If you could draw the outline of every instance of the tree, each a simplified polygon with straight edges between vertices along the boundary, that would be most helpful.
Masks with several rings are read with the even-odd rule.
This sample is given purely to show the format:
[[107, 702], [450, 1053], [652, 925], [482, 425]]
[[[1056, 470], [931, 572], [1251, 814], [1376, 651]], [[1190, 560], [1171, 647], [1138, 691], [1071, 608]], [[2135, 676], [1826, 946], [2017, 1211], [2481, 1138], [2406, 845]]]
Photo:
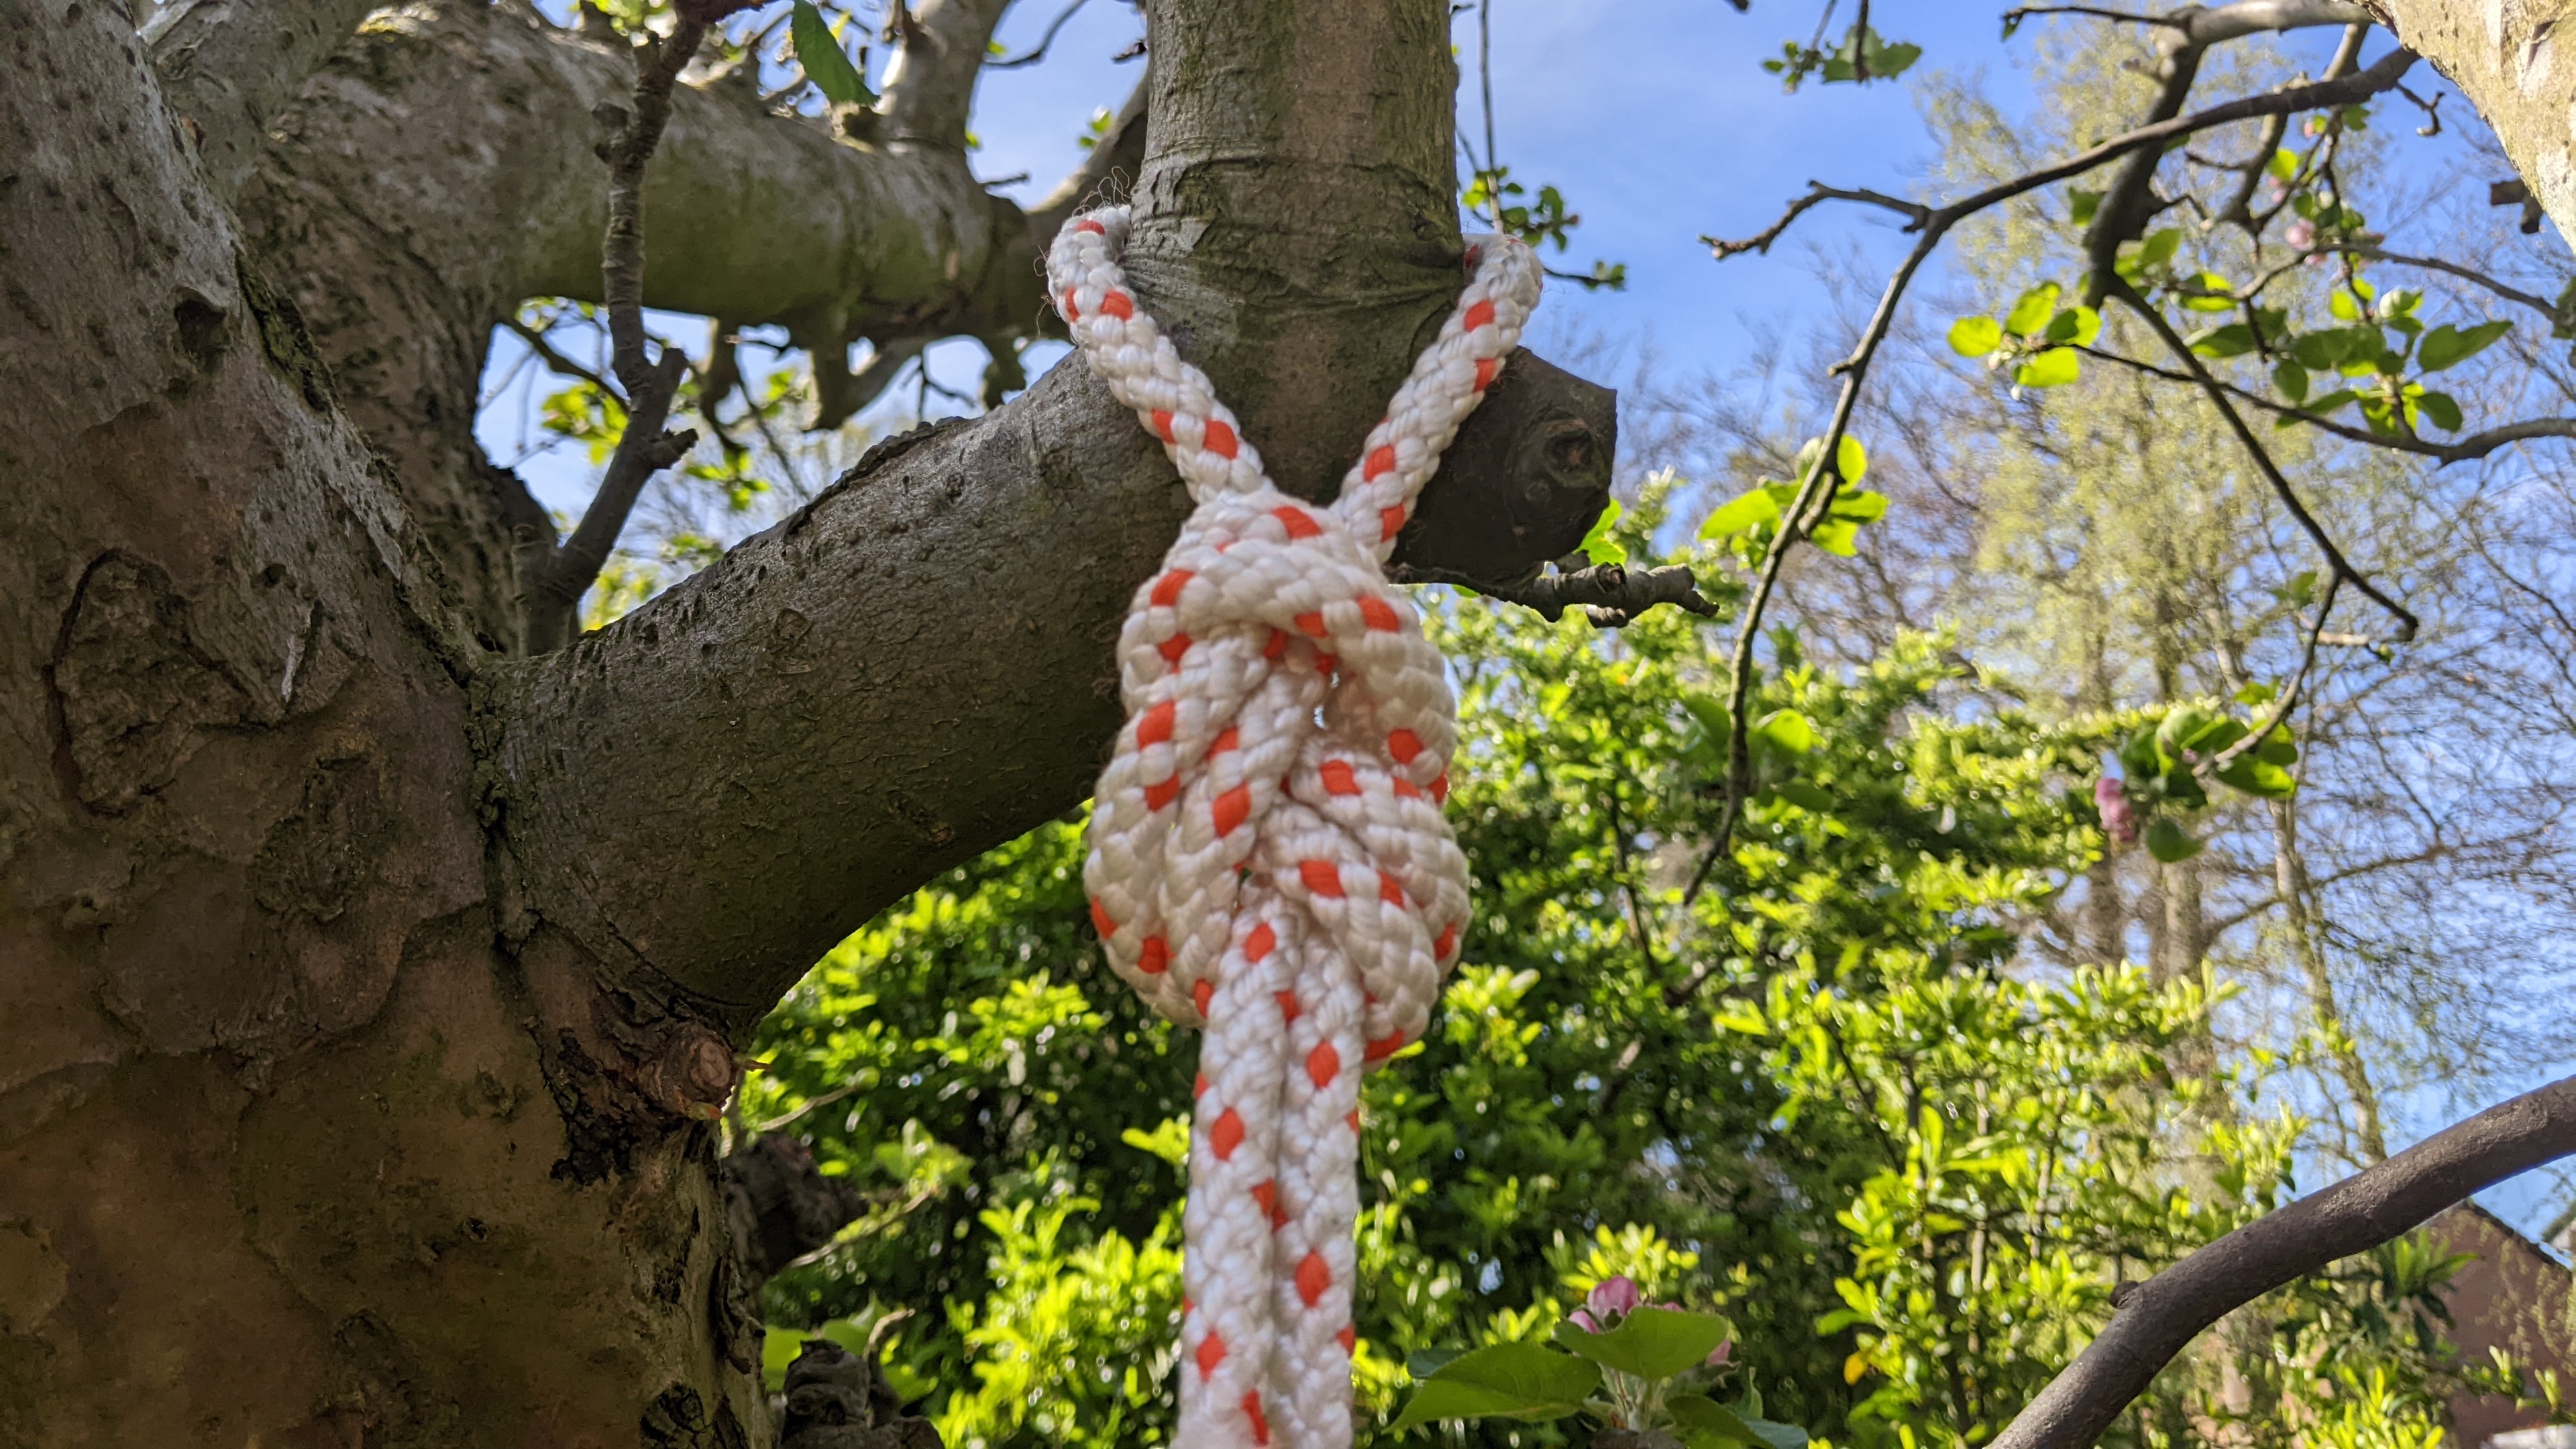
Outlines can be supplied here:
[[[605, 13], [563, 30], [521, 7], [441, 0], [370, 14], [362, 0], [181, 4], [145, 17], [84, 0], [8, 0], [0, 128], [0, 364], [12, 485], [1, 508], [0, 994], [14, 1042], [0, 1079], [0, 1434], [33, 1442], [748, 1444], [769, 1440], [753, 1288], [803, 1224], [795, 1168], [719, 1170], [708, 1120], [736, 1090], [747, 1033], [820, 953], [908, 889], [1073, 805], [1114, 722], [1108, 638], [1183, 508], [1156, 449], [1081, 368], [1060, 368], [978, 420], [889, 441], [783, 523], [609, 629], [575, 636], [576, 613], [648, 478], [688, 448], [665, 423], [691, 386], [710, 426], [730, 358], [653, 354], [644, 305], [787, 329], [829, 414], [886, 377], [846, 367], [854, 339], [888, 360], [939, 335], [990, 338], [1003, 394], [1011, 345], [1045, 316], [1028, 261], [1055, 223], [1123, 166], [1139, 175], [1130, 270], [1298, 492], [1320, 494], [1458, 285], [1446, 8], [1421, 0], [1217, 7], [1148, 0], [1149, 81], [1057, 200], [1025, 215], [977, 186], [964, 161], [968, 99], [1004, 0], [933, 0], [889, 14], [897, 60], [875, 105], [837, 96], [831, 128], [769, 114], [743, 65], [681, 81], [702, 44], [743, 49], [720, 0], [685, 0], [636, 44]], [[1639, 603], [1610, 570], [1532, 577], [1582, 538], [1608, 480], [1607, 396], [1524, 357], [1464, 435], [1399, 559], [1416, 572], [1552, 602]], [[473, 442], [474, 393], [492, 331], [540, 294], [604, 308], [624, 422], [599, 498], [566, 537]], [[1756, 802], [1751, 643], [1782, 556], [1834, 507], [1849, 401], [1783, 509], [1735, 654], [1719, 842]], [[2395, 83], [2394, 61], [2229, 113], [2280, 116]], [[2215, 120], [2155, 121], [2085, 165], [2106, 165]]]
[[[722, 83], [677, 87], [659, 152], [638, 144], [679, 61], [509, 8], [285, 3], [166, 11], [143, 38], [113, 5], [12, 4], [4, 135], [10, 422], [0, 823], [7, 1053], [0, 1435], [14, 1442], [767, 1442], [750, 1268], [736, 1256], [707, 1117], [737, 1084], [736, 1042], [827, 946], [919, 881], [1078, 802], [1115, 719], [1109, 639], [1184, 507], [1156, 446], [1075, 366], [979, 420], [890, 443], [785, 524], [616, 626], [547, 653], [633, 497], [611, 488], [567, 541], [473, 445], [474, 388], [491, 329], [539, 292], [781, 323], [814, 342], [1025, 332], [1042, 311], [1028, 262], [1056, 216], [1025, 217], [972, 182], [960, 142], [999, 0], [936, 1], [900, 15], [899, 60], [867, 146], [766, 114]], [[1152, 141], [1126, 128], [1063, 200], [1141, 162], [1134, 273], [1164, 318], [1194, 330], [1235, 298], [1229, 341], [1196, 350], [1293, 489], [1325, 487], [1459, 284], [1445, 11], [1410, 3], [1150, 8]], [[1606, 396], [1530, 364], [1485, 410], [1423, 520], [1417, 563], [1502, 580], [1572, 546], [1607, 481]], [[652, 265], [599, 281], [611, 179], [642, 166]], [[669, 451], [640, 400], [678, 368], [634, 342], [636, 447]]]

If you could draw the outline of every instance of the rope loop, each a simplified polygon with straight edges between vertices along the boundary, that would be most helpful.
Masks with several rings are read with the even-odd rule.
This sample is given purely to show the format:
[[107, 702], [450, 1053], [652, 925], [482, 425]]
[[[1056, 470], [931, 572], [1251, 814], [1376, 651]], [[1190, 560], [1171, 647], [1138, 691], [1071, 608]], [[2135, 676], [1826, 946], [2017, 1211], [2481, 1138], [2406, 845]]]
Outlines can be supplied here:
[[1187, 1201], [1180, 1449], [1340, 1449], [1349, 1444], [1359, 1076], [1421, 1035], [1468, 920], [1467, 870], [1444, 816], [1456, 712], [1440, 655], [1382, 567], [1442, 453], [1495, 378], [1539, 297], [1541, 269], [1527, 246], [1509, 237], [1473, 238], [1460, 302], [1392, 400], [1328, 508], [1281, 493], [1211, 385], [1138, 305], [1119, 264], [1130, 221], [1125, 207], [1076, 215], [1056, 237], [1048, 261], [1051, 296], [1092, 369], [1163, 443], [1197, 505], [1156, 576], [1140, 586], [1120, 637], [1126, 723], [1096, 789], [1084, 881], [1111, 967], [1169, 1019], [1203, 1028]]

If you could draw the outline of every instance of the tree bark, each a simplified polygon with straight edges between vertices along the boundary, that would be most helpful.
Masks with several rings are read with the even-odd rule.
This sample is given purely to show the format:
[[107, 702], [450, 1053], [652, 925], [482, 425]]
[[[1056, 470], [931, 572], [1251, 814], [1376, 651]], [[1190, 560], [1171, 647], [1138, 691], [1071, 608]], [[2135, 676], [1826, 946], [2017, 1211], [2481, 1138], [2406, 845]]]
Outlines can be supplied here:
[[2576, 237], [2576, 55], [2560, 55], [2565, 7], [2550, 0], [2362, 0], [2363, 6], [2460, 89], [2497, 136], [2525, 182], [2565, 236]]
[[[546, 660], [514, 660], [520, 556], [553, 536], [471, 445], [474, 387], [491, 323], [527, 294], [592, 288], [603, 181], [586, 112], [624, 87], [626, 59], [504, 6], [426, 1], [373, 17], [281, 115], [230, 211], [124, 17], [96, 0], [0, 0], [0, 386], [12, 400], [0, 515], [0, 987], [0, 1443], [749, 1445], [769, 1442], [754, 1305], [707, 1119], [736, 1081], [731, 1041], [825, 944], [903, 889], [1077, 800], [1116, 721], [1110, 639], [1184, 507], [1166, 460], [1077, 363], [985, 418], [892, 441], [797, 517], [616, 627]], [[1438, 0], [1308, 0], [1246, 14], [1166, 3], [1152, 10], [1154, 137], [1139, 198], [1139, 287], [1302, 491], [1323, 492], [1461, 282], [1447, 132], [1453, 70]], [[822, 326], [966, 327], [1014, 287], [1029, 228], [974, 187], [938, 125], [858, 146], [744, 108], [717, 87], [684, 93], [652, 185], [647, 300], [751, 321], [824, 315]], [[1567, 549], [1604, 496], [1609, 397], [1522, 357], [1427, 497], [1404, 556], [1444, 572], [1503, 579]]]

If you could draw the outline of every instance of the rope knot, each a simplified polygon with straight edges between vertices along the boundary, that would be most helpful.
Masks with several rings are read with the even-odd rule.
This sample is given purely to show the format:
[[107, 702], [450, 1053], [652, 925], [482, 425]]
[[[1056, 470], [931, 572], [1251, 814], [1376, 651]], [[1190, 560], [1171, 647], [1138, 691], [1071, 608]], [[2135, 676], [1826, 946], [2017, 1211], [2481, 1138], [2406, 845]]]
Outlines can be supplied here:
[[1312, 506], [1277, 490], [1231, 414], [1137, 304], [1118, 264], [1128, 213], [1112, 208], [1073, 218], [1050, 250], [1050, 288], [1076, 342], [1111, 390], [1163, 443], [1198, 505], [1155, 576], [1139, 586], [1121, 637], [1122, 692], [1129, 716], [1097, 787], [1085, 877], [1094, 921], [1113, 969], [1168, 1018], [1204, 1028], [1190, 1171], [1180, 1445], [1325, 1449], [1350, 1443], [1349, 1370], [1359, 1075], [1420, 1036], [1468, 921], [1467, 869], [1442, 813], [1454, 743], [1454, 699], [1413, 604], [1389, 585], [1382, 565], [1440, 455], [1493, 380], [1538, 296], [1539, 266], [1512, 238], [1481, 238], [1465, 294], [1367, 439], [1333, 504]]

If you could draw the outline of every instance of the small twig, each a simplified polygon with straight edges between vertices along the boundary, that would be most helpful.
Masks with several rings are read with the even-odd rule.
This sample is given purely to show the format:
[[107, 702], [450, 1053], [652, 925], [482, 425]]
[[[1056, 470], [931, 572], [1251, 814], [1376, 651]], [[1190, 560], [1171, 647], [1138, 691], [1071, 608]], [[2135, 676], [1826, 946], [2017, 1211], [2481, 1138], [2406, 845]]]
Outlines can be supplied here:
[[1829, 199], [1861, 202], [1893, 210], [1909, 218], [1908, 232], [1925, 226], [1933, 209], [1925, 205], [1865, 188], [1831, 188], [1820, 181], [1810, 180], [1810, 193], [1792, 202], [1780, 219], [1763, 232], [1739, 242], [1704, 235], [1699, 240], [1711, 248], [1714, 259], [1723, 260], [1745, 253], [1764, 253], [1807, 210]]
[[779, 1117], [753, 1126], [750, 1130], [753, 1135], [763, 1135], [784, 1129], [812, 1111], [844, 1099], [861, 1089], [865, 1078], [854, 1078], [851, 1082], [821, 1096], [809, 1099], [794, 1109]]
[[2077, 15], [2116, 21], [2185, 29], [2186, 23], [2173, 17], [2133, 12], [2120, 11], [2083, 5], [2033, 5], [2016, 7], [2003, 13], [2001, 20], [2008, 31], [2024, 18], [2045, 15]]
[[2226, 1235], [2125, 1294], [2104, 1331], [1992, 1442], [1991, 1449], [2084, 1449], [2092, 1444], [2195, 1336], [2233, 1310], [2309, 1272], [2400, 1237], [2473, 1193], [2576, 1152], [2576, 1076], [2488, 1109], [2356, 1175]]
[[2522, 291], [2490, 276], [2449, 261], [2394, 253], [2372, 245], [2353, 243], [2327, 243], [2311, 248], [2312, 254], [2347, 253], [2370, 259], [2439, 272], [2468, 281], [2503, 299], [2529, 307], [2555, 320], [2557, 309], [2554, 303], [2535, 294]]
[[[2075, 155], [1937, 208], [1929, 208], [1906, 230], [1947, 229], [1961, 219], [2050, 184], [2092, 171], [2133, 151], [2237, 121], [2354, 104], [2394, 86], [2419, 58], [2411, 51], [2398, 48], [2362, 72], [2343, 78], [2233, 100], [2187, 115], [2139, 127]], [[1824, 199], [1862, 200], [1914, 214], [1919, 205], [1868, 192], [1821, 188], [1793, 202], [1780, 222], [1756, 238], [1739, 244], [1704, 238], [1721, 259], [1747, 251], [1765, 250], [1800, 215]]]
[[1004, 70], [1024, 67], [1041, 61], [1059, 32], [1086, 4], [1088, 0], [1072, 0], [1054, 17], [1033, 49], [1017, 57], [985, 61], [984, 70]]
[[[2221, 379], [2217, 385], [2233, 398], [2283, 418], [2291, 418], [2322, 431], [2360, 443], [2430, 458], [2444, 464], [2478, 460], [2513, 442], [2550, 437], [2576, 437], [2576, 418], [2529, 420], [2479, 432], [2445, 444], [2402, 433], [2377, 433], [2276, 401]], [[2083, 355], [2175, 383], [2198, 384], [2196, 377], [2090, 345], [2068, 344]]]
[[1399, 584], [1450, 583], [1501, 601], [1531, 608], [1553, 623], [1570, 607], [1583, 607], [1594, 627], [1621, 628], [1655, 606], [1669, 604], [1705, 618], [1716, 615], [1717, 607], [1698, 593], [1695, 576], [1687, 566], [1672, 566], [1632, 571], [1616, 563], [1539, 576], [1518, 583], [1493, 583], [1437, 570], [1397, 565], [1390, 570], [1390, 580]]
[[2331, 575], [2317, 611], [2314, 625], [2309, 629], [2300, 664], [2266, 718], [2245, 737], [2220, 752], [2196, 772], [2212, 778], [2220, 776], [2247, 754], [2259, 748], [2299, 704], [2317, 657], [2319, 645], [2344, 577], [2340, 573]]
[[2412, 640], [2421, 623], [2414, 614], [2378, 587], [2348, 561], [2328, 533], [2318, 523], [2231, 402], [2226, 387], [2219, 383], [2161, 312], [2138, 293], [2132, 284], [2117, 276], [2111, 277], [2109, 294], [2118, 297], [2149, 325], [2187, 370], [2229, 426], [2279, 500], [2326, 557], [2332, 569], [2400, 621], [2399, 640]]
[[504, 325], [521, 339], [538, 359], [558, 374], [588, 382], [610, 396], [622, 400], [622, 391], [611, 381], [594, 370], [572, 360], [553, 347], [545, 332], [528, 326], [514, 316], [505, 320]]
[[662, 430], [689, 363], [684, 352], [669, 347], [650, 357], [642, 318], [645, 268], [643, 175], [669, 120], [674, 85], [714, 24], [750, 6], [752, 0], [679, 0], [671, 37], [646, 36], [636, 48], [637, 75], [630, 113], [604, 103], [593, 116], [615, 130], [598, 151], [610, 167], [609, 218], [603, 244], [603, 296], [612, 346], [612, 370], [626, 396], [627, 422], [598, 490], [575, 530], [539, 571], [532, 590], [532, 642], [543, 648], [566, 642], [574, 630], [579, 600], [597, 578], [647, 481], [685, 455], [697, 437], [692, 430]]

